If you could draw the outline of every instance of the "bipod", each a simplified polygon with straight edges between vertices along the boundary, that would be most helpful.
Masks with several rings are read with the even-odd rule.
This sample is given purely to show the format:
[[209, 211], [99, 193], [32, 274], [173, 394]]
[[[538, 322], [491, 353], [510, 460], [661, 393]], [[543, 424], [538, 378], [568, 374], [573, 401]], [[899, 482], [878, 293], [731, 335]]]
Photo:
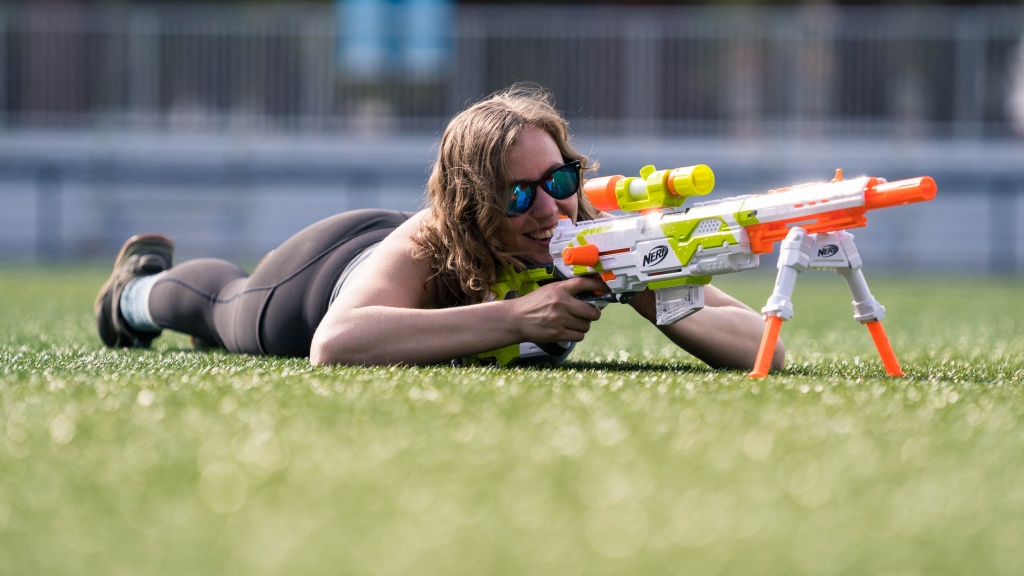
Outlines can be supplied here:
[[896, 377], [905, 375], [900, 366], [881, 322], [885, 314], [885, 309], [872, 295], [862, 272], [862, 262], [854, 242], [854, 236], [846, 231], [808, 234], [803, 228], [793, 227], [781, 243], [777, 277], [772, 294], [761, 312], [765, 319], [766, 325], [753, 370], [747, 375], [751, 378], [763, 378], [768, 374], [782, 323], [793, 317], [792, 296], [798, 274], [806, 270], [819, 269], [831, 269], [844, 278], [853, 297], [854, 319], [867, 327], [888, 375]]

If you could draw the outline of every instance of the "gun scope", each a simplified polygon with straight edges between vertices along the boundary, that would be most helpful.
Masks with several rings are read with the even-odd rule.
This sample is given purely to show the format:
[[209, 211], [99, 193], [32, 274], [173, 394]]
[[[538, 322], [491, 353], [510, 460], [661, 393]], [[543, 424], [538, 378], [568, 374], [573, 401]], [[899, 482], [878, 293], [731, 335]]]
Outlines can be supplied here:
[[625, 177], [621, 175], [607, 176], [590, 180], [585, 183], [584, 190], [593, 205], [603, 211], [623, 210], [628, 212], [633, 211], [647, 211], [681, 206], [688, 197], [696, 195], [706, 195], [713, 189], [715, 182], [714, 172], [705, 164], [658, 171], [652, 164], [640, 169], [640, 177]]

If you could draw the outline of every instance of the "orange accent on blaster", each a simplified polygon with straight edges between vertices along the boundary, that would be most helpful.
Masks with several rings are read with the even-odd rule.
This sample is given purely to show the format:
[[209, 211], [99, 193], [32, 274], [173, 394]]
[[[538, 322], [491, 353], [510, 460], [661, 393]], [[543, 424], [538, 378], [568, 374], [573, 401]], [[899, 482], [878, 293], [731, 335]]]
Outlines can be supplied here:
[[600, 274], [601, 279], [606, 282], [614, 280], [617, 276], [611, 271], [605, 271]]
[[928, 201], [935, 197], [937, 189], [936, 183], [930, 176], [921, 177], [877, 184], [868, 188], [865, 193], [865, 206], [869, 209], [876, 209], [897, 206], [913, 202]]
[[620, 175], [614, 175], [587, 180], [584, 185], [584, 191], [591, 202], [597, 209], [607, 212], [612, 211], [619, 210], [620, 208], [616, 192], [616, 184], [624, 178]]
[[791, 228], [798, 226], [805, 229], [809, 233], [831, 232], [864, 226], [868, 223], [865, 216], [866, 208], [859, 207], [816, 214], [809, 217], [801, 217], [752, 225], [747, 227], [752, 252], [759, 254], [766, 254], [772, 252], [774, 243], [780, 241], [785, 238]]
[[562, 252], [563, 261], [568, 265], [574, 265], [592, 267], [598, 263], [599, 259], [599, 251], [596, 245], [588, 244], [586, 245], [566, 247]]
[[767, 377], [769, 371], [772, 359], [783, 320], [780, 316], [767, 316], [765, 328], [753, 370], [747, 375], [750, 379]]
[[880, 321], [875, 320], [864, 323], [868, 328], [880, 357], [887, 372], [891, 376], [897, 377], [906, 375], [902, 370], [896, 357], [886, 333]]

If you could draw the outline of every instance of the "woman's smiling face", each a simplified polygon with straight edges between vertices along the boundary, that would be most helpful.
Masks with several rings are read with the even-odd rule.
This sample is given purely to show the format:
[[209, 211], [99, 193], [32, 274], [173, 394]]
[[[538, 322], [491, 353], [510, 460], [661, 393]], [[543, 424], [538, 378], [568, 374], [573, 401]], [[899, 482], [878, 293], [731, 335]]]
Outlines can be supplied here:
[[[577, 217], [578, 203], [577, 194], [560, 201], [556, 199], [539, 187], [534, 190], [536, 197], [533, 204], [526, 213], [507, 218], [497, 238], [504, 248], [514, 253], [524, 260], [534, 264], [547, 264], [553, 262], [548, 247], [552, 233], [562, 215], [568, 217], [575, 223]], [[544, 130], [530, 126], [523, 131], [508, 152], [508, 166], [514, 182], [529, 182], [538, 180], [553, 169], [562, 166], [565, 162], [554, 139]]]

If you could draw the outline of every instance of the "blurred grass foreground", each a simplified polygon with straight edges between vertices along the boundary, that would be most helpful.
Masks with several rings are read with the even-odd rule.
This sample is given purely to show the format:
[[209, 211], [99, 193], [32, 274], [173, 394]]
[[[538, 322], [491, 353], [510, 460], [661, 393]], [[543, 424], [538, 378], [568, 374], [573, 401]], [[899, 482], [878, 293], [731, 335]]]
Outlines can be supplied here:
[[[1024, 566], [1024, 312], [1013, 304], [1022, 292], [1021, 280], [882, 277], [871, 279], [875, 295], [888, 307], [887, 327], [908, 378], [887, 379], [864, 329], [853, 322], [843, 282], [829, 275], [804, 279], [795, 294], [797, 316], [784, 327], [790, 367], [761, 381], [749, 381], [742, 372], [713, 372], [677, 350], [621, 307], [611, 307], [569, 363], [557, 370], [312, 367], [305, 361], [194, 352], [182, 336], [165, 334], [149, 352], [104, 350], [94, 333], [90, 302], [106, 272], [7, 267], [0, 275], [0, 574], [560, 574], [1021, 574]], [[769, 275], [732, 276], [718, 283], [758, 308], [771, 290]]]

